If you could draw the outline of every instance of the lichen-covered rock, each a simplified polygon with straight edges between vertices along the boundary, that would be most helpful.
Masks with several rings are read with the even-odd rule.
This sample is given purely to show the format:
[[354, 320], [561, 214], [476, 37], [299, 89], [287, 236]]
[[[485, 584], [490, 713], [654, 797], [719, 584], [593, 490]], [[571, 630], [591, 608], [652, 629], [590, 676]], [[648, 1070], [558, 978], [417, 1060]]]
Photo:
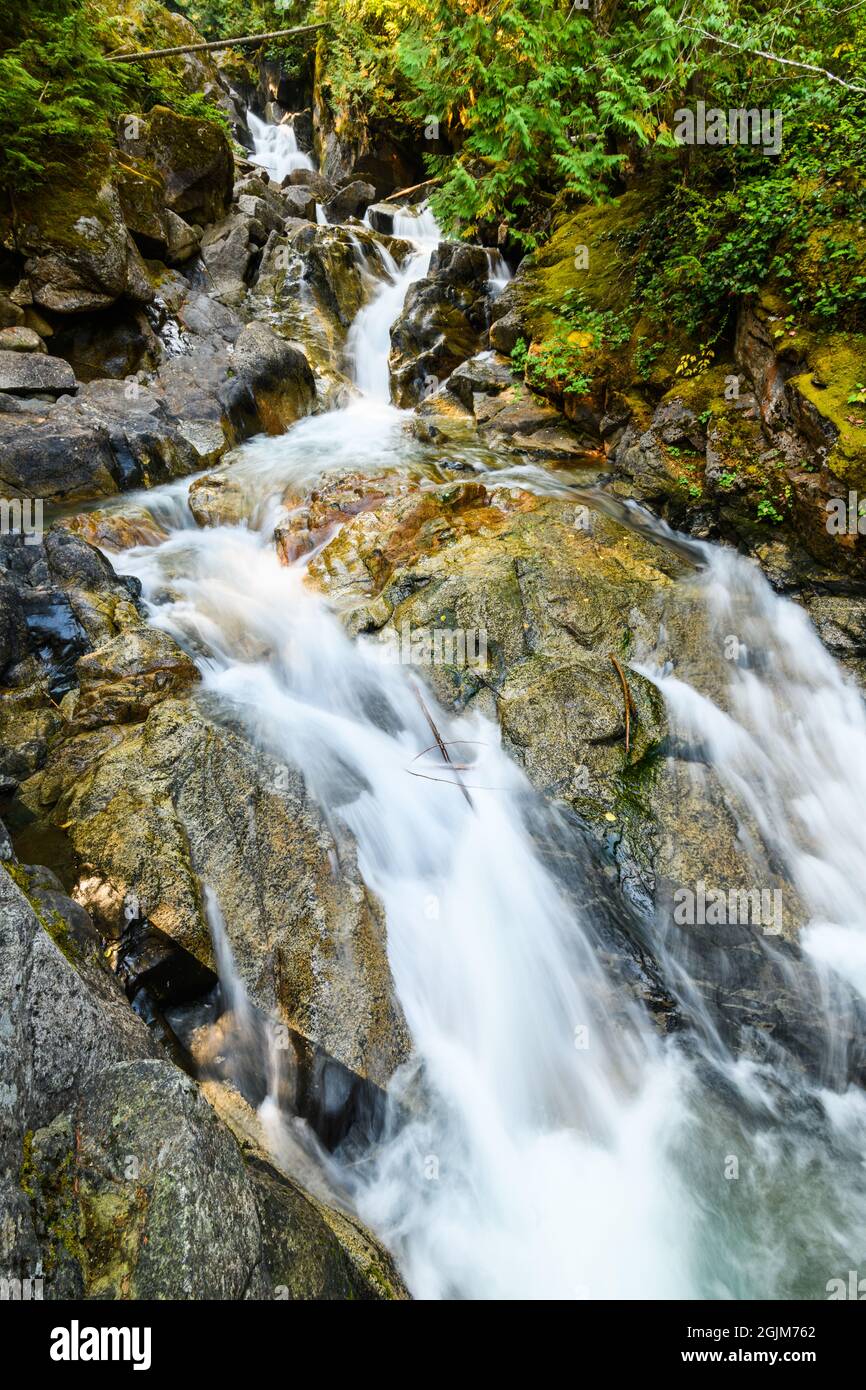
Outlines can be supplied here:
[[80, 657], [76, 665], [77, 689], [66, 696], [63, 709], [70, 730], [80, 732], [107, 724], [140, 722], [161, 701], [184, 693], [199, 680], [198, 670], [190, 659], [167, 634], [148, 627], [124, 630], [107, 643]]
[[15, 250], [27, 257], [24, 268], [32, 301], [41, 308], [64, 314], [107, 308], [122, 296], [137, 302], [149, 303], [154, 297], [143, 262], [124, 222], [120, 201], [110, 178], [96, 179], [88, 167], [40, 188], [37, 193], [16, 201], [15, 228]]
[[93, 645], [103, 643], [130, 626], [142, 625], [142, 615], [136, 603], [134, 586], [117, 578], [101, 554], [61, 527], [49, 532], [39, 545], [28, 545], [21, 536], [7, 538], [0, 546], [0, 670], [0, 782], [8, 793], [44, 764], [50, 740], [64, 724], [58, 703], [76, 683], [76, 661]]
[[414, 405], [486, 344], [491, 302], [489, 288], [490, 265], [487, 253], [481, 247], [454, 243], [441, 243], [432, 257], [427, 276], [410, 287], [401, 312], [391, 327], [391, 366], [393, 394], [398, 406]]
[[0, 1265], [5, 1277], [32, 1278], [39, 1263], [48, 1264], [44, 1232], [34, 1218], [26, 1174], [22, 1183], [22, 1168], [26, 1168], [34, 1130], [51, 1122], [60, 1111], [75, 1104], [80, 1088], [111, 1063], [153, 1055], [154, 1050], [146, 1028], [129, 1007], [118, 984], [104, 966], [96, 937], [88, 946], [75, 939], [58, 913], [39, 914], [27, 895], [29, 872], [9, 864], [0, 868], [0, 1020], [0, 1057], [3, 1081], [0, 1093]]
[[194, 480], [190, 487], [188, 498], [189, 507], [197, 523], [202, 526], [241, 524], [247, 513], [248, 501], [246, 493], [241, 484], [229, 472], [206, 475]]
[[118, 123], [118, 142], [122, 151], [152, 164], [164, 182], [166, 207], [190, 223], [203, 226], [218, 220], [225, 214], [231, 200], [234, 177], [234, 166], [229, 142], [222, 128], [216, 122], [181, 115], [165, 107], [155, 106], [145, 116], [121, 117]]
[[[337, 842], [307, 798], [298, 774], [257, 754], [245, 738], [211, 721], [191, 702], [169, 698], [154, 707], [143, 724], [101, 729], [56, 743], [44, 771], [22, 788], [21, 799], [43, 820], [65, 827], [81, 864], [78, 896], [108, 932], [119, 933], [125, 895], [133, 893], [149, 921], [207, 966], [213, 967], [213, 950], [200, 884], [209, 884], [219, 902], [238, 969], [255, 1003], [360, 1077], [382, 1085], [409, 1049], [405, 1029], [392, 997], [381, 910], [360, 881], [351, 843]], [[224, 832], [227, 822], [235, 827], [230, 838]]]

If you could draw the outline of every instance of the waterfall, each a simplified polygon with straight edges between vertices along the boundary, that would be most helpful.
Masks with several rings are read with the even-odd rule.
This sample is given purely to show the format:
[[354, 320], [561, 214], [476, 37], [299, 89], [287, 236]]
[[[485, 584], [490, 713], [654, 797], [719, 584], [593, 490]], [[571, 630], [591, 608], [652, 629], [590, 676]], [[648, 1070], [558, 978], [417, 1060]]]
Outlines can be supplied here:
[[401, 309], [410, 286], [427, 273], [433, 250], [439, 239], [438, 234], [435, 238], [415, 243], [417, 249], [409, 255], [400, 268], [386, 246], [379, 244], [377, 248], [386, 278], [386, 284], [360, 311], [351, 327], [347, 340], [346, 353], [352, 364], [354, 379], [365, 397], [373, 401], [388, 402], [390, 398], [390, 373], [389, 368], [390, 328]]
[[393, 236], [403, 238], [431, 246], [431, 251], [441, 238], [441, 232], [429, 203], [425, 201], [416, 207], [404, 207], [395, 211], [393, 225]]
[[[452, 715], [423, 693], [444, 740], [466, 750], [468, 802], [441, 765], [432, 784], [408, 773], [431, 734], [406, 669], [384, 661], [373, 641], [350, 641], [330, 607], [304, 583], [304, 561], [281, 567], [271, 542], [272, 508], [290, 484], [300, 493], [329, 469], [410, 471], [424, 466], [398, 412], [388, 405], [388, 330], [410, 284], [425, 272], [438, 231], [425, 212], [405, 215], [418, 233], [416, 251], [400, 268], [382, 246], [386, 282], [349, 333], [357, 383], [374, 401], [305, 419], [279, 439], [256, 439], [239, 448], [232, 470], [264, 524], [198, 529], [182, 508], [173, 510], [175, 528], [161, 546], [128, 551], [114, 563], [141, 580], [153, 623], [169, 631], [199, 660], [203, 689], [271, 753], [301, 769], [310, 797], [356, 840], [360, 872], [385, 909], [390, 969], [416, 1052], [392, 1083], [390, 1123], [368, 1154], [346, 1153], [341, 1179], [361, 1214], [390, 1244], [415, 1295], [432, 1298], [822, 1297], [826, 1280], [864, 1259], [866, 1106], [862, 1092], [825, 1092], [780, 1058], [775, 1069], [704, 1047], [699, 1037], [663, 1040], [625, 999], [613, 1021], [598, 910], [581, 906], [581, 874], [591, 872], [567, 827], [504, 751], [497, 724], [479, 714]], [[678, 720], [784, 857], [816, 915], [807, 932], [808, 949], [862, 987], [863, 935], [856, 874], [864, 832], [864, 720], [858, 698], [792, 603], [774, 597], [745, 560], [706, 546], [707, 564], [688, 597], [762, 661], [729, 666], [725, 709], [702, 690], [702, 671], [672, 667], [662, 647], [641, 658]], [[567, 845], [578, 866], [576, 883], [555, 874], [536, 846]], [[213, 913], [220, 972], [233, 971]]]
[[510, 269], [500, 252], [487, 249], [487, 255], [490, 271], [488, 279], [489, 288], [494, 295], [498, 294], [512, 278]]
[[756, 823], [772, 856], [784, 865], [811, 917], [801, 941], [816, 961], [833, 968], [866, 999], [866, 908], [857, 870], [866, 852], [866, 714], [861, 694], [827, 652], [804, 611], [794, 603], [775, 595], [758, 567], [728, 550], [705, 546], [705, 566], [694, 582], [696, 596], [710, 619], [721, 698], [700, 691], [692, 673], [679, 662], [646, 667], [666, 698], [677, 733], [701, 750], [745, 820]]
[[280, 184], [287, 175], [298, 169], [314, 170], [315, 166], [309, 156], [298, 149], [296, 136], [292, 124], [287, 121], [277, 125], [268, 123], [248, 111], [248, 126], [254, 142], [254, 151], [250, 161], [263, 168], [274, 182]]

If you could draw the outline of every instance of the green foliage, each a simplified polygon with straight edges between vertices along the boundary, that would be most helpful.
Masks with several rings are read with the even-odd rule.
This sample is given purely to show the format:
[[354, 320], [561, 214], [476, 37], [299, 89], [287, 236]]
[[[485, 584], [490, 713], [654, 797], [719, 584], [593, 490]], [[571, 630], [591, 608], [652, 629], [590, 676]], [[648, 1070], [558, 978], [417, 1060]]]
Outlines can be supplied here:
[[762, 521], [768, 521], [779, 525], [784, 519], [782, 514], [778, 510], [771, 500], [763, 497], [757, 504], [756, 514], [758, 519]]
[[97, 0], [13, 0], [0, 19], [0, 186], [23, 192], [84, 158], [104, 159], [105, 147], [112, 142], [112, 125], [117, 116], [130, 109], [146, 111], [156, 104], [166, 105], [183, 114], [216, 121], [228, 129], [223, 114], [204, 94], [187, 92], [170, 63], [112, 64], [105, 55], [119, 47], [111, 9]]
[[608, 347], [613, 348], [622, 346], [630, 340], [632, 330], [631, 315], [625, 311], [601, 310], [592, 306], [582, 290], [573, 288], [566, 291], [559, 305], [560, 322], [570, 330], [588, 334], [592, 339], [594, 348]]
[[[585, 10], [566, 0], [173, 0], [172, 6], [210, 38], [326, 20], [332, 25], [317, 44], [293, 39], [270, 47], [291, 75], [311, 80], [315, 53], [317, 90], [330, 103], [342, 133], [360, 118], [411, 142], [438, 183], [433, 208], [448, 233], [489, 240], [504, 224], [512, 246], [533, 247], [543, 239], [555, 212], [577, 201], [609, 196], [636, 179], [653, 189], [652, 212], [619, 241], [635, 283], [629, 320], [606, 317], [576, 294], [549, 308], [558, 319], [556, 355], [562, 357], [569, 330], [590, 334], [595, 345], [621, 346], [638, 320], [650, 325], [635, 353], [637, 375], [647, 380], [671, 326], [710, 348], [729, 331], [741, 298], [772, 282], [799, 324], [866, 329], [866, 196], [862, 152], [866, 130], [866, 9], [832, 0], [803, 0], [783, 10], [767, 0], [692, 0], [685, 14], [678, 0], [621, 0]], [[0, 21], [0, 181], [23, 188], [107, 141], [116, 114], [160, 102], [186, 114], [222, 119], [213, 105], [181, 83], [181, 64], [111, 65], [106, 58], [131, 23], [128, 0], [7, 0]], [[676, 144], [677, 110], [694, 107], [698, 93], [709, 107], [780, 110], [784, 140], [778, 157], [752, 146], [684, 147]], [[140, 0], [134, 22], [159, 26], [160, 7], [152, 0]]]
[[591, 388], [591, 378], [582, 370], [580, 347], [568, 341], [567, 329], [561, 326], [530, 355], [525, 338], [518, 339], [511, 353], [511, 364], [515, 373], [524, 378], [530, 387], [543, 394], [586, 395]]
[[565, 329], [559, 327], [541, 343], [536, 351], [526, 355], [525, 378], [529, 386], [542, 393], [549, 394], [582, 396], [589, 392], [593, 383], [582, 367], [582, 354], [580, 346], [571, 342]]
[[649, 342], [645, 335], [639, 335], [635, 348], [632, 354], [632, 360], [639, 380], [644, 381], [648, 380], [655, 362], [664, 349], [664, 343], [660, 340]]
[[63, 166], [70, 157], [108, 137], [108, 118], [121, 112], [131, 80], [129, 72], [107, 61], [101, 46], [99, 16], [94, 17], [85, 0], [34, 0], [26, 5], [15, 0], [0, 19], [0, 184], [22, 190]]
[[511, 354], [511, 362], [514, 372], [523, 378], [525, 370], [528, 352], [528, 345], [523, 337], [518, 337]]

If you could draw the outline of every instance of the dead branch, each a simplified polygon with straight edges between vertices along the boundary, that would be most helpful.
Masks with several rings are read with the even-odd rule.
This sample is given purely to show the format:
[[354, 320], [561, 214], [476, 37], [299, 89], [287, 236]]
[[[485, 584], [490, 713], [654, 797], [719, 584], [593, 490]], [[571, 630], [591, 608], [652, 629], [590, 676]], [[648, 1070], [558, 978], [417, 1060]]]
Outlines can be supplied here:
[[444, 760], [454, 772], [455, 780], [468, 804], [474, 811], [474, 805], [470, 796], [464, 785], [459, 772], [452, 761], [446, 745], [441, 736], [430, 712], [417, 686], [413, 681], [412, 688], [433, 735], [437, 746]]
[[627, 756], [630, 750], [630, 735], [631, 717], [636, 715], [636, 708], [623, 670], [616, 657], [610, 654], [609, 658], [619, 677], [623, 690], [625, 713], [625, 747]]
[[437, 176], [423, 180], [414, 185], [398, 190], [382, 200], [386, 203], [396, 203], [408, 196], [427, 186], [440, 183], [441, 181], [441, 176]]
[[749, 48], [722, 38], [697, 26], [684, 24], [684, 27], [706, 39], [751, 56], [757, 56], [774, 63], [816, 73], [848, 90], [859, 93], [866, 93], [866, 88], [847, 82], [836, 74], [819, 66], [801, 61], [785, 58], [767, 51]]
[[315, 24], [258, 34], [153, 50], [124, 54], [113, 54], [108, 56], [108, 60], [114, 62], [124, 62], [145, 61], [196, 52], [219, 50], [234, 46], [257, 44], [272, 40], [322, 29], [329, 26], [330, 21], [324, 21]]

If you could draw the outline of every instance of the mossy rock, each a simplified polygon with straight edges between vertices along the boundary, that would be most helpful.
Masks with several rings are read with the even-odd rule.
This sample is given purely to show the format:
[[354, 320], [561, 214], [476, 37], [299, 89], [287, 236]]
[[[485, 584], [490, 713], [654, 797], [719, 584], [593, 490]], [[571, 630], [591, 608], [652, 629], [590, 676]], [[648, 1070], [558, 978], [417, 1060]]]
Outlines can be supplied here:
[[789, 387], [799, 393], [829, 425], [835, 437], [827, 452], [826, 463], [832, 474], [848, 487], [866, 489], [866, 403], [851, 402], [848, 398], [857, 393], [857, 386], [866, 385], [866, 334], [833, 334], [826, 337], [813, 337], [807, 345], [809, 369], [790, 379]]
[[149, 302], [155, 297], [143, 262], [128, 233], [118, 195], [113, 183], [110, 152], [94, 151], [88, 160], [80, 160], [63, 175], [17, 202], [12, 248], [26, 255], [25, 270], [36, 305], [62, 314], [106, 308], [123, 295], [139, 302]]
[[203, 225], [218, 221], [224, 216], [231, 202], [234, 178], [234, 164], [229, 140], [222, 127], [213, 121], [179, 114], [163, 106], [154, 106], [146, 116], [121, 117], [118, 126], [118, 138], [124, 159], [129, 154], [149, 162], [164, 182], [166, 206], [190, 223]]

